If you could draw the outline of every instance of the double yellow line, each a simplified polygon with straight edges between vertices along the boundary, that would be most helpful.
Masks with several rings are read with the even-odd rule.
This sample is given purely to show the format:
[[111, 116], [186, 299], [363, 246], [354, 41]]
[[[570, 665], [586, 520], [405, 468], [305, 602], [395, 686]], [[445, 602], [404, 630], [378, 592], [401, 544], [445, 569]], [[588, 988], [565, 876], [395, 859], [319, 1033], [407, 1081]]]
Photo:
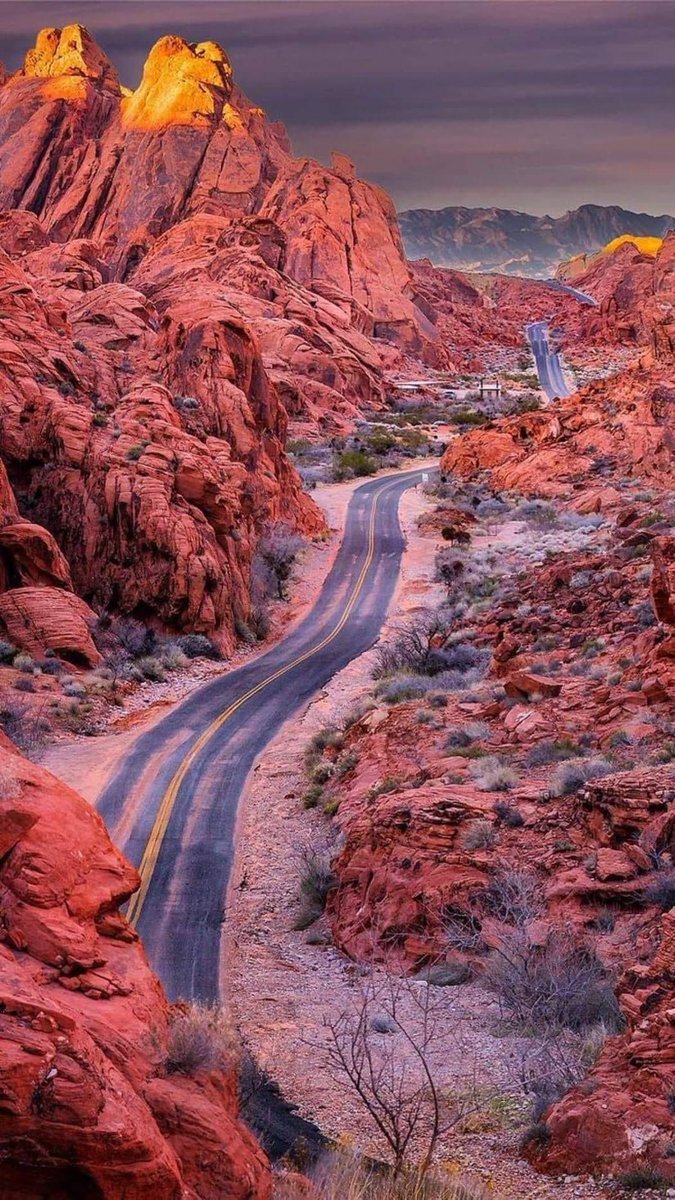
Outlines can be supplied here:
[[335, 627], [322, 641], [270, 675], [245, 693], [225, 709], [202, 733], [185, 756], [169, 784], [160, 804], [139, 868], [141, 885], [129, 904], [127, 916], [132, 925], [137, 926], [148, 893], [166, 832], [180, 788], [193, 762], [215, 734], [232, 715], [250, 699], [297, 666], [321, 651], [339, 635], [348, 620], [362, 590], [375, 553], [375, 527], [378, 503], [383, 494], [390, 490], [400, 482], [400, 476], [395, 482], [380, 489], [374, 497], [368, 529], [368, 549], [361, 571], [341, 616]]

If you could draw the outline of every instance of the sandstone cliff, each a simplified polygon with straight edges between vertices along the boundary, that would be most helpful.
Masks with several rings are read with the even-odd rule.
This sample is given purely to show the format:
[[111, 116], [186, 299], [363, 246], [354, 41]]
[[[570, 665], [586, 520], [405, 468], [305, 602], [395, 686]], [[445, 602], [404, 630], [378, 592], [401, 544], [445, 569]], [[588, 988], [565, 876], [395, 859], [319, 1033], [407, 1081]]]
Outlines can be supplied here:
[[2, 979], [0, 1038], [0, 1191], [7, 1200], [46, 1196], [56, 1200], [212, 1200], [266, 1200], [271, 1190], [267, 1161], [238, 1119], [234, 1071], [204, 1068], [187, 1075], [167, 1064], [173, 1017], [136, 936], [119, 909], [139, 885], [137, 873], [113, 847], [99, 817], [84, 800], [44, 770], [19, 757], [4, 738], [0, 747], [0, 972]]

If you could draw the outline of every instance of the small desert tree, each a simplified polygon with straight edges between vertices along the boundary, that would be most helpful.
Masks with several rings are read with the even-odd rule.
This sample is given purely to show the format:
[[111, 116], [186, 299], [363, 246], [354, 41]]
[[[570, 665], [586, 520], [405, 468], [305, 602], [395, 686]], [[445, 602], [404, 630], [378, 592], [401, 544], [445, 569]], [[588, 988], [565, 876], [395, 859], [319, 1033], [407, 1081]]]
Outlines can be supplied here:
[[335, 1080], [355, 1092], [370, 1120], [384, 1140], [392, 1156], [394, 1175], [398, 1176], [422, 1146], [422, 1154], [418, 1169], [423, 1176], [430, 1167], [439, 1138], [466, 1119], [485, 1100], [473, 1076], [459, 1092], [451, 1095], [441, 1086], [438, 1068], [445, 1058], [442, 1041], [447, 1035], [441, 1030], [439, 1001], [433, 988], [419, 981], [388, 975], [381, 979], [373, 974], [362, 984], [350, 1009], [325, 1018], [327, 1068]]
[[257, 561], [254, 565], [254, 577], [260, 590], [266, 590], [268, 595], [276, 593], [280, 600], [286, 600], [286, 585], [290, 577], [293, 565], [303, 544], [303, 539], [282, 521], [272, 525], [268, 532], [263, 535], [258, 544], [256, 557]]

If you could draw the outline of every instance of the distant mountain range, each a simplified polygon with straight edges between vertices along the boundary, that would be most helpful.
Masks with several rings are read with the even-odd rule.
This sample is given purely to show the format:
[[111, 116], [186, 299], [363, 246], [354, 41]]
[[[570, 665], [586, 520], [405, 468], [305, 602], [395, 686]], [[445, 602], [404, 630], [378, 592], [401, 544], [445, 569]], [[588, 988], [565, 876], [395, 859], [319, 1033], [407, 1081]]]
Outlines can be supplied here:
[[495, 208], [448, 207], [440, 210], [414, 209], [400, 213], [399, 218], [407, 254], [410, 259], [429, 258], [434, 264], [465, 270], [506, 273], [512, 275], [538, 277], [551, 277], [559, 263], [581, 252], [594, 252], [622, 234], [662, 237], [671, 228], [675, 227], [675, 217], [665, 215], [657, 216], [629, 211], [620, 207], [586, 204], [557, 218]]

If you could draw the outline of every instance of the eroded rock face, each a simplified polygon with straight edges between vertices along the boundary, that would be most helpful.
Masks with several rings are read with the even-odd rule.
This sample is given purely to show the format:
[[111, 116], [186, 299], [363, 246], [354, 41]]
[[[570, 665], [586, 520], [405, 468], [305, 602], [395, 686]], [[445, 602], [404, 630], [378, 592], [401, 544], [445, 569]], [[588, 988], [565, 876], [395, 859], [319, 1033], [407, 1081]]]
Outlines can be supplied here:
[[11, 752], [5, 738], [0, 747], [2, 786], [0, 801], [0, 967], [2, 1002], [0, 1018], [0, 1086], [3, 1098], [0, 1125], [0, 1191], [7, 1200], [69, 1200], [73, 1196], [103, 1200], [211, 1200], [227, 1195], [236, 1200], [268, 1200], [270, 1183], [266, 1161], [248, 1131], [238, 1121], [233, 1077], [226, 1072], [200, 1072], [191, 1078], [167, 1073], [163, 1065], [170, 1014], [157, 979], [152, 975], [137, 937], [117, 908], [138, 887], [138, 874], [113, 847], [98, 815], [84, 800], [42, 769]]
[[[331, 171], [310, 160], [292, 160], [286, 132], [249, 101], [234, 84], [231, 63], [222, 48], [212, 41], [193, 45], [176, 36], [162, 37], [150, 51], [138, 89], [123, 96], [113, 67], [81, 26], [42, 31], [22, 70], [10, 79], [0, 101], [0, 207], [32, 209], [57, 238], [95, 237], [118, 276], [127, 276], [148, 251], [156, 237], [182, 219], [196, 213], [210, 213], [231, 219], [258, 213], [281, 224], [287, 236], [282, 269], [291, 278], [324, 296], [353, 306], [350, 323], [357, 329], [438, 358], [435, 329], [410, 301], [409, 275], [392, 201], [382, 191], [357, 179], [352, 164], [336, 154]], [[57, 151], [68, 142], [69, 153], [62, 162]]]
[[644, 252], [640, 247], [627, 241], [611, 254], [598, 254], [584, 264], [584, 269], [574, 279], [574, 286], [589, 293], [598, 301], [597, 308], [585, 310], [582, 328], [585, 336], [599, 343], [613, 342], [632, 343], [642, 348], [644, 361], [649, 364], [671, 362], [675, 351], [675, 233], [666, 233], [661, 247], [655, 255]]
[[[8, 587], [21, 583], [55, 583], [70, 587], [96, 607], [144, 613], [166, 628], [191, 629], [214, 635], [225, 650], [232, 645], [236, 618], [246, 619], [251, 555], [262, 523], [284, 517], [308, 532], [318, 531], [322, 522], [285, 458], [286, 414], [265, 372], [254, 335], [233, 307], [212, 292], [186, 302], [182, 295], [159, 311], [140, 291], [103, 281], [105, 271], [91, 242], [73, 242], [64, 247], [51, 243], [22, 255], [20, 266], [3, 253], [0, 258], [0, 286], [7, 315], [0, 381], [0, 400], [4, 415], [0, 447], [34, 520], [30, 523], [11, 517], [0, 532]], [[159, 372], [171, 387], [155, 382]]]

